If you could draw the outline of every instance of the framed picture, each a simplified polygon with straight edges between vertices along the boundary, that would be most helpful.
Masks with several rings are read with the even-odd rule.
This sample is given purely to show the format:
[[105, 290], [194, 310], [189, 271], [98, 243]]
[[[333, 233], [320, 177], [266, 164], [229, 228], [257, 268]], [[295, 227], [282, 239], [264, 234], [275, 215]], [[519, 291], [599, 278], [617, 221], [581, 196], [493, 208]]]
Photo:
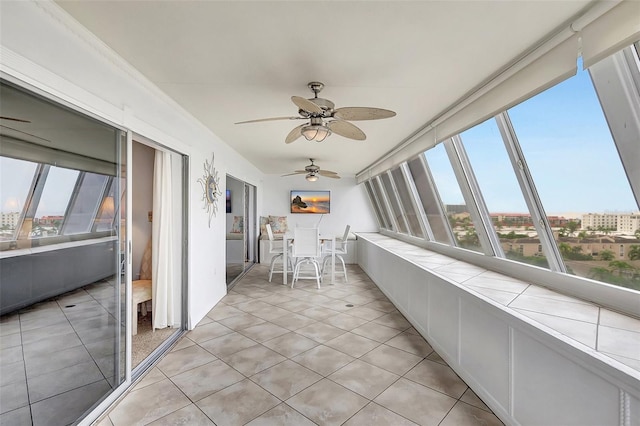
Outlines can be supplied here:
[[231, 201], [231, 192], [228, 188], [226, 191], [226, 213], [230, 213], [232, 212]]
[[317, 214], [325, 214], [330, 213], [330, 191], [291, 190], [290, 193], [290, 213]]

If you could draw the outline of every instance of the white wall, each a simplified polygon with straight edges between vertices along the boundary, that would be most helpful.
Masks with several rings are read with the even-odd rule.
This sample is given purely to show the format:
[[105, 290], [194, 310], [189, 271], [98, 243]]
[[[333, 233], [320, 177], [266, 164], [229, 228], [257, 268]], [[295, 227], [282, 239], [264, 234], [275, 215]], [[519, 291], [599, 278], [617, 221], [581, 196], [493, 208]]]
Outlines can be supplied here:
[[290, 190], [331, 190], [331, 213], [324, 215], [320, 224], [321, 233], [331, 235], [342, 235], [347, 224], [351, 225], [352, 232], [378, 232], [378, 227], [363, 185], [357, 186], [355, 177], [343, 177], [339, 179], [332, 179], [320, 177], [317, 182], [309, 182], [305, 180], [304, 175], [282, 177], [278, 175], [265, 175], [262, 196], [262, 206], [259, 210], [259, 216], [288, 216], [288, 228], [292, 229], [296, 226], [315, 226], [322, 216], [314, 214], [290, 214]]
[[221, 188], [225, 189], [227, 173], [256, 186], [260, 195], [263, 187], [261, 181], [263, 174], [160, 91], [52, 2], [0, 2], [0, 43], [2, 50], [0, 69], [2, 77], [120, 127], [136, 133], [188, 156], [190, 163], [188, 178], [189, 209], [188, 213], [189, 291], [189, 325], [193, 326], [226, 294], [225, 271], [225, 236], [226, 230], [224, 194], [218, 204], [218, 214], [208, 226], [208, 217], [203, 208], [202, 190], [197, 180], [204, 175], [203, 163], [215, 154], [214, 166], [218, 172]]
[[134, 141], [132, 155], [135, 166], [132, 171], [133, 186], [132, 197], [132, 222], [131, 226], [132, 238], [132, 279], [138, 279], [141, 265], [142, 257], [147, 244], [152, 234], [152, 224], [148, 219], [148, 212], [152, 211], [153, 207], [153, 181], [155, 150], [152, 148]]

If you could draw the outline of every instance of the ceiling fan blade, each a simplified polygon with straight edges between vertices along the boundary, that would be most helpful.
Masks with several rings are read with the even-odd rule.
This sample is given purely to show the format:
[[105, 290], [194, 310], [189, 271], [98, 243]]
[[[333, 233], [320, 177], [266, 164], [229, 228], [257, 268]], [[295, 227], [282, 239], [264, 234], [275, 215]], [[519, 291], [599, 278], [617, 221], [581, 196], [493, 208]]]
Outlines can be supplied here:
[[280, 176], [282, 177], [295, 175], [302, 174], [306, 174], [309, 172], [302, 170], [298, 170], [288, 174], [282, 175]]
[[344, 137], [357, 140], [366, 140], [366, 135], [358, 127], [346, 121], [337, 120], [326, 123], [332, 132]]
[[301, 130], [306, 124], [305, 122], [305, 124], [298, 126], [291, 130], [291, 131], [287, 136], [285, 139], [285, 143], [288, 144], [293, 142], [302, 136]]
[[356, 121], [363, 120], [373, 120], [393, 117], [397, 114], [393, 111], [384, 109], [367, 107], [342, 107], [344, 108], [339, 108], [334, 111], [334, 117], [344, 120]]
[[275, 117], [271, 118], [268, 118], [252, 120], [237, 122], [233, 124], [242, 124], [260, 122], [270, 121], [283, 120], [289, 120], [306, 119], [303, 117]]
[[320, 172], [321, 176], [328, 178], [336, 179], [340, 179], [341, 177], [336, 174], [334, 175], [328, 174], [330, 175], [325, 175], [321, 173]]
[[8, 120], [13, 121], [25, 123], [31, 123], [31, 121], [27, 120], [10, 117], [2, 116], [0, 116], [0, 119]]
[[292, 96], [291, 99], [293, 103], [301, 109], [308, 112], [313, 113], [321, 113], [323, 112], [322, 108], [313, 102], [307, 99], [297, 96]]
[[333, 177], [337, 176], [338, 173], [336, 172], [325, 170], [320, 170], [318, 173], [322, 176], [329, 177]]

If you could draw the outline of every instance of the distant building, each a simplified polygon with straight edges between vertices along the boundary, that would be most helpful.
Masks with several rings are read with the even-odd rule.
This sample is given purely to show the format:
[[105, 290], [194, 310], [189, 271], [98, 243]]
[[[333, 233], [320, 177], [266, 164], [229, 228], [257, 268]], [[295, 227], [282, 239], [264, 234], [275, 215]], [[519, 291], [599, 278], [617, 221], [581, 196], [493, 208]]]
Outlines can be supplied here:
[[[596, 257], [603, 251], [609, 251], [613, 253], [616, 259], [626, 259], [630, 248], [634, 245], [640, 245], [640, 240], [624, 238], [612, 236], [601, 236], [592, 238], [562, 237], [558, 238], [557, 243], [562, 243], [567, 244], [571, 247], [581, 247], [580, 254]], [[539, 238], [520, 238], [518, 239], [501, 239], [500, 242], [505, 252], [516, 252], [524, 256], [543, 256], [542, 247]]]
[[56, 222], [62, 223], [64, 216], [43, 216], [41, 217], [36, 219], [37, 224], [41, 226], [56, 226]]
[[640, 212], [634, 213], [601, 213], [590, 213], [582, 215], [582, 230], [593, 229], [591, 230], [608, 229], [621, 233], [632, 235], [638, 229], [640, 229]]
[[633, 235], [636, 230], [640, 229], [640, 211], [639, 213], [627, 214], [622, 214], [618, 215], [617, 231], [626, 234]]
[[493, 223], [497, 225], [508, 226], [529, 227], [533, 227], [533, 221], [530, 214], [522, 213], [491, 213], [490, 215]]
[[[499, 225], [506, 226], [529, 227], [533, 227], [534, 225], [531, 215], [526, 213], [491, 213], [490, 215], [494, 224]], [[572, 220], [561, 216], [547, 216], [547, 219], [551, 227], [556, 228], [564, 227]], [[579, 222], [577, 219], [573, 221]]]
[[618, 214], [604, 213], [590, 213], [582, 215], [582, 224], [581, 229], [584, 230], [591, 229], [595, 230], [602, 229], [609, 229], [616, 230], [618, 221]]
[[3, 212], [0, 212], [0, 227], [8, 227], [12, 229], [14, 229], [17, 227], [19, 218], [20, 216], [20, 212], [11, 212], [7, 213]]
[[457, 205], [450, 205], [449, 204], [445, 205], [446, 214], [457, 214], [464, 213], [468, 212], [468, 208], [465, 204]]
[[[560, 228], [565, 227], [568, 223], [572, 221], [572, 220], [566, 218], [562, 216], [547, 216], [547, 219], [549, 223], [552, 228]], [[573, 220], [573, 222], [581, 222], [577, 220]]]

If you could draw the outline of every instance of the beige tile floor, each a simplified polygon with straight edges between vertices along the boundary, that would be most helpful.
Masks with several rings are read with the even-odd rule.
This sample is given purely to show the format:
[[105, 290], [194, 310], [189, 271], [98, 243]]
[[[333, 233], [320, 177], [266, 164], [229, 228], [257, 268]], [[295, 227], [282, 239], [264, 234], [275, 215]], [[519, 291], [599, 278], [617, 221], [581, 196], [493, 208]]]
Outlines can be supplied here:
[[473, 392], [433, 350], [358, 267], [349, 264], [349, 284], [323, 285], [319, 291], [314, 282], [300, 283], [293, 290], [276, 282], [268, 283], [266, 266], [257, 265], [161, 360], [98, 425], [115, 425], [278, 425], [498, 425], [502, 424]]
[[115, 284], [113, 280], [103, 280], [0, 317], [0, 425], [26, 425], [47, 426], [72, 424], [106, 394], [110, 392], [115, 381], [115, 311]]

